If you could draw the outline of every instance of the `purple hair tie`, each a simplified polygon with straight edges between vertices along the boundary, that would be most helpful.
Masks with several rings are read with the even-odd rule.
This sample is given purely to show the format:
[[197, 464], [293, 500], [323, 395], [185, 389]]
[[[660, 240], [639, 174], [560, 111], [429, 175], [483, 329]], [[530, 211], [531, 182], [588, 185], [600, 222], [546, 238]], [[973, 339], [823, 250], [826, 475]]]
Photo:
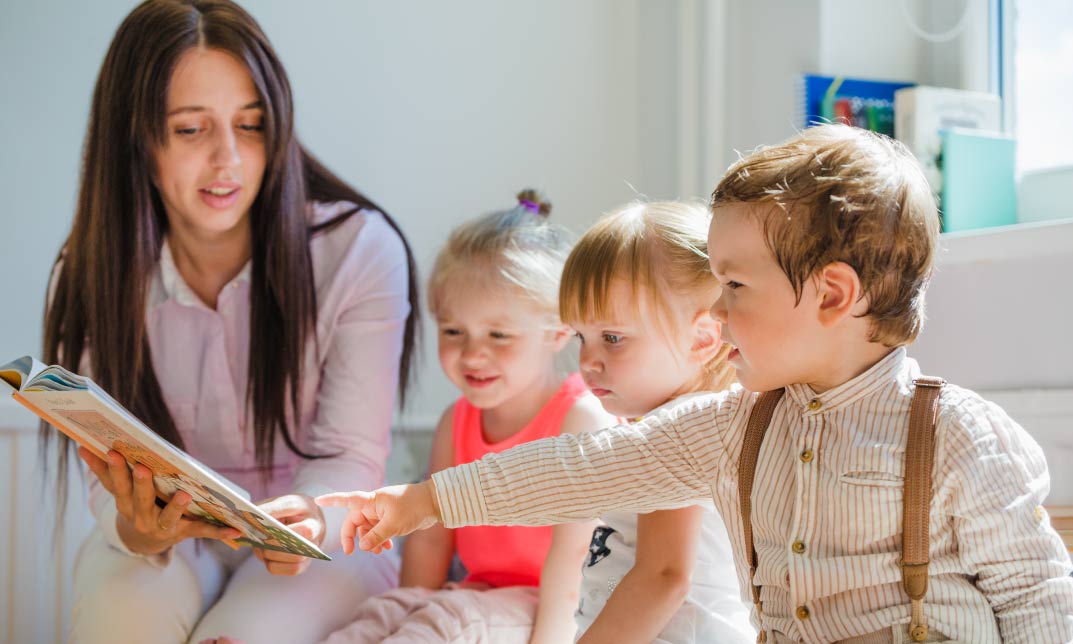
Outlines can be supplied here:
[[540, 204], [537, 203], [530, 200], [520, 199], [518, 204], [530, 212], [536, 214], [540, 214]]

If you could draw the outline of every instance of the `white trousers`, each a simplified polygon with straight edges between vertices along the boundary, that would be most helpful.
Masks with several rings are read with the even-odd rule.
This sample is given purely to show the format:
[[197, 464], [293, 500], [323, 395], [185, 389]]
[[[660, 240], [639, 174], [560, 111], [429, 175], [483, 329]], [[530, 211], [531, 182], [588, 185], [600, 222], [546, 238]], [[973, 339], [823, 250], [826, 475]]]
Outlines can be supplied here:
[[340, 552], [331, 562], [315, 560], [303, 574], [295, 577], [272, 576], [246, 546], [236, 552], [219, 542], [187, 540], [179, 544], [169, 564], [162, 569], [108, 546], [99, 530], [94, 530], [80, 548], [74, 571], [74, 599], [69, 640], [70, 644], [141, 643], [180, 644], [225, 635], [252, 643], [285, 642], [296, 644], [314, 644], [354, 619], [363, 600], [398, 586], [398, 560], [392, 551], [380, 556], [358, 551], [347, 557]]

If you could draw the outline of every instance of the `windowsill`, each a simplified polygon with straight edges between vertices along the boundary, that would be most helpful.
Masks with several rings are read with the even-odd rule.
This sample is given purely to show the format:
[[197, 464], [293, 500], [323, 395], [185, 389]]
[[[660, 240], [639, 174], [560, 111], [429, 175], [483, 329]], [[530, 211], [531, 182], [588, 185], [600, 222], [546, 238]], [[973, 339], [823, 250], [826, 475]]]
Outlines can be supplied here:
[[988, 263], [1008, 259], [1073, 254], [1073, 219], [1059, 219], [1047, 221], [1022, 223], [1014, 225], [955, 232], [942, 234], [939, 265], [954, 265]]

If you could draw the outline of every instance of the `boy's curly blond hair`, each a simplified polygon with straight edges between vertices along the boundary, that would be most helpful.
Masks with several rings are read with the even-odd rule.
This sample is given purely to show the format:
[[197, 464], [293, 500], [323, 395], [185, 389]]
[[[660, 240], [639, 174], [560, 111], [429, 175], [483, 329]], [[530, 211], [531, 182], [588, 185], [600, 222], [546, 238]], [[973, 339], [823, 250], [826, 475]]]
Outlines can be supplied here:
[[753, 214], [759, 218], [769, 248], [800, 299], [805, 281], [831, 262], [845, 262], [858, 273], [872, 326], [869, 340], [893, 347], [911, 343], [920, 333], [924, 319], [924, 295], [932, 273], [940, 228], [939, 215], [921, 166], [904, 145], [887, 137], [846, 125], [827, 124], [808, 128], [780, 145], [758, 149], [731, 166], [712, 194], [713, 213], [721, 205], [737, 203], [756, 204]]

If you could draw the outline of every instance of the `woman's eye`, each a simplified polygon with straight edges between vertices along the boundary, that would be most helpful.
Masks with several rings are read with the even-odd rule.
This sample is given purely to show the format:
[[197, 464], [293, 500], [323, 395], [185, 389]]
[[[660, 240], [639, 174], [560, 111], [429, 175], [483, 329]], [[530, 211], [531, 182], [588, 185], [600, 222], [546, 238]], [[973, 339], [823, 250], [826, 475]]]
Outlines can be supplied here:
[[197, 133], [200, 130], [196, 127], [188, 127], [186, 128], [177, 128], [174, 130], [177, 135], [182, 136], [191, 136]]
[[238, 128], [244, 131], [251, 132], [259, 132], [263, 131], [263, 125], [259, 123], [254, 124], [242, 124], [238, 125]]
[[605, 333], [603, 336], [605, 341], [609, 344], [617, 344], [621, 342], [624, 337], [620, 335], [612, 334]]

